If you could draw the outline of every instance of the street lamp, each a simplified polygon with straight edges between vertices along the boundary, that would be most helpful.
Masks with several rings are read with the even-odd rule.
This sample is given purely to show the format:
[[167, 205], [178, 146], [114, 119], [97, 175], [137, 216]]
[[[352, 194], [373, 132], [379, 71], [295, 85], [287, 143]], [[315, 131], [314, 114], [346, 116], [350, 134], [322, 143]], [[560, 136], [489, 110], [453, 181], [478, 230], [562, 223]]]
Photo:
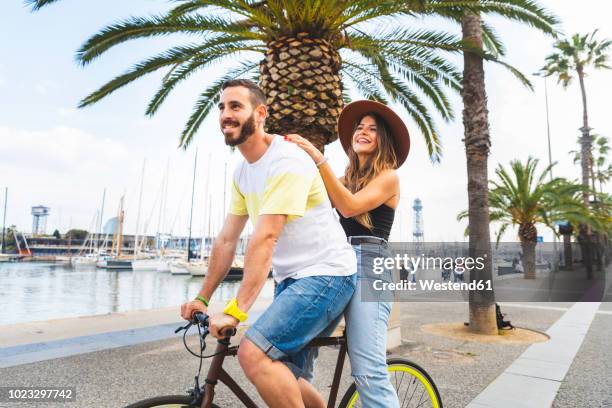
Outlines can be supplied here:
[[[546, 122], [547, 132], [548, 155], [550, 170], [550, 180], [553, 180], [552, 156], [551, 149], [550, 127], [549, 110], [548, 96], [547, 83], [547, 77], [543, 71], [539, 71], [533, 74], [535, 76], [542, 77], [544, 81], [545, 99]], [[556, 270], [558, 261], [557, 248], [557, 240], [556, 231], [553, 230], [553, 270]]]
[[[548, 157], [549, 161], [549, 165], [552, 166], [551, 140], [550, 135], [550, 128], [549, 109], [548, 94], [547, 85], [547, 81], [546, 77], [542, 71], [540, 71], [533, 74], [535, 76], [541, 77], [544, 81], [545, 99], [546, 122], [547, 130]], [[553, 174], [551, 166], [550, 176], [551, 182], [553, 179]]]

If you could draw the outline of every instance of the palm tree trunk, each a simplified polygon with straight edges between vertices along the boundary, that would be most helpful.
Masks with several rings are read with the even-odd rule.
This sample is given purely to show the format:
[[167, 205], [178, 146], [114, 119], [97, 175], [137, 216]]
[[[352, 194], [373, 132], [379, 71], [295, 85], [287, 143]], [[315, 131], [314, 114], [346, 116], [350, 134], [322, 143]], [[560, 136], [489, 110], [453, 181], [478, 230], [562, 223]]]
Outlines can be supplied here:
[[536, 242], [521, 239], [522, 256], [522, 260], [524, 271], [524, 279], [535, 279], [536, 277], [535, 251], [536, 246]]
[[[482, 56], [464, 51], [464, 70], [462, 96], [464, 105], [463, 117], [467, 164], [468, 187], [469, 253], [471, 257], [483, 257], [485, 262], [482, 270], [470, 270], [470, 280], [492, 280], [491, 249], [489, 224], [488, 185], [488, 157], [490, 144], [487, 103]], [[493, 291], [469, 291], [469, 323], [470, 331], [483, 334], [498, 334], [497, 327], [494, 295]], [[482, 49], [482, 37], [480, 15], [466, 11], [462, 19], [463, 40]]]
[[[591, 144], [590, 129], [588, 123], [588, 115], [586, 93], [584, 81], [584, 73], [582, 67], [578, 66], [578, 74], [581, 92], [583, 107], [583, 127], [580, 129], [582, 133], [581, 144], [581, 158], [582, 178], [582, 182], [585, 187], [589, 188], [589, 175], [591, 152]], [[586, 190], [583, 194], [584, 205], [589, 206], [589, 196]]]
[[590, 159], [589, 157], [590, 169], [591, 187], [594, 193], [595, 191], [596, 193], [596, 175], [594, 169], [594, 161], [592, 155], [591, 155]]
[[524, 222], [519, 227], [519, 239], [520, 239], [523, 252], [522, 261], [523, 259], [524, 277], [526, 279], [535, 279], [535, 248], [537, 240], [537, 229], [534, 222]]
[[[580, 129], [582, 133], [581, 142], [581, 155], [582, 183], [585, 188], [589, 188], [589, 173], [591, 153], [591, 147], [592, 141], [590, 135], [590, 129], [588, 123], [588, 116], [586, 92], [584, 81], [584, 74], [582, 66], [578, 66], [577, 71], [580, 85], [583, 107], [583, 127]], [[592, 257], [591, 232], [589, 226], [582, 223], [579, 227], [579, 234], [582, 256], [582, 260], [587, 272], [587, 279], [592, 279]], [[583, 193], [583, 201], [585, 206], [589, 207], [589, 193], [585, 190]]]
[[571, 233], [567, 234], [563, 234], [564, 255], [565, 269], [566, 270], [572, 270], [573, 268], [573, 259], [572, 255], [571, 238]]

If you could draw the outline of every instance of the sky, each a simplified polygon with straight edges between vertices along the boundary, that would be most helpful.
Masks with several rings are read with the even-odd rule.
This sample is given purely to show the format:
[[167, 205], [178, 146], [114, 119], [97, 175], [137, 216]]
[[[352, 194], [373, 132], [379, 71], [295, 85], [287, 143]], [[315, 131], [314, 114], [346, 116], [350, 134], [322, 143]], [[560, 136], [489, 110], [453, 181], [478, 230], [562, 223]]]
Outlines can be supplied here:
[[[226, 60], [195, 75], [176, 89], [153, 118], [144, 116], [145, 107], [158, 86], [163, 73], [154, 73], [127, 86], [89, 108], [77, 109], [79, 100], [137, 62], [176, 44], [195, 41], [184, 36], [137, 40], [117, 46], [84, 68], [74, 60], [78, 47], [102, 27], [129, 16], [156, 14], [168, 9], [168, 0], [94, 0], [90, 1], [64, 0], [33, 14], [20, 0], [3, 1], [0, 19], [0, 203], [4, 204], [4, 188], [8, 187], [7, 224], [29, 233], [32, 228], [31, 206], [44, 205], [51, 208], [46, 232], [76, 228], [91, 230], [105, 190], [104, 221], [117, 214], [120, 197], [125, 195], [126, 233], [145, 232], [152, 235], [157, 231], [187, 235], [195, 154], [197, 150], [193, 235], [219, 231], [228, 197], [224, 201], [224, 189], [241, 154], [226, 147], [214, 112], [203, 124], [192, 145], [186, 151], [178, 148], [179, 135], [197, 96], [208, 82], [222, 75], [232, 64]], [[421, 135], [399, 107], [397, 111], [405, 120], [411, 132], [412, 147], [406, 164], [400, 168], [401, 199], [390, 239], [411, 242], [414, 219], [412, 208], [415, 197], [422, 199], [425, 241], [464, 241], [465, 223], [456, 222], [456, 214], [467, 208], [466, 171], [460, 96], [451, 95], [456, 118], [448, 124], [436, 117], [443, 144], [442, 163], [431, 164]], [[490, 178], [497, 166], [514, 159], [539, 158], [543, 168], [548, 159], [545, 112], [544, 79], [533, 76], [534, 92], [524, 88], [506, 69], [487, 63], [485, 69], [492, 148], [489, 163]], [[580, 175], [569, 151], [575, 150], [582, 119], [582, 109], [577, 82], [565, 90], [551, 78], [548, 87], [553, 161], [558, 162], [553, 174], [575, 179]], [[554, 40], [532, 29], [497, 18], [488, 18], [508, 48], [505, 60], [529, 75], [543, 66], [545, 56], [551, 52]], [[585, 33], [599, 28], [599, 38], [612, 38], [611, 16], [612, 3], [601, 0], [583, 0], [579, 6], [572, 0], [540, 0], [541, 4], [559, 16], [564, 34]], [[612, 71], [590, 72], [586, 80], [590, 125], [596, 133], [612, 137], [608, 95], [612, 87]], [[347, 160], [338, 142], [332, 143], [325, 151], [336, 174], [343, 172]], [[403, 22], [458, 33], [460, 28], [445, 21], [430, 19]], [[160, 215], [161, 185], [168, 173], [167, 203]], [[503, 239], [516, 240], [516, 231], [508, 230]], [[542, 227], [541, 234], [549, 242], [552, 235]], [[459, 66], [462, 60], [452, 57]]]

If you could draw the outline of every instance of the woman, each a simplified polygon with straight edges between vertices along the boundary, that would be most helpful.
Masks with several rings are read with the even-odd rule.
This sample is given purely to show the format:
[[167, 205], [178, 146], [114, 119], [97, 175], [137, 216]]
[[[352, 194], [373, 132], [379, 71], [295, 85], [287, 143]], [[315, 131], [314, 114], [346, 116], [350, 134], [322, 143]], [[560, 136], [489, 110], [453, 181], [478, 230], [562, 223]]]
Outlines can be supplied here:
[[339, 117], [338, 130], [340, 140], [349, 160], [344, 176], [338, 179], [320, 151], [308, 141], [298, 135], [289, 135], [285, 138], [301, 147], [316, 163], [331, 201], [339, 213], [340, 221], [350, 242], [356, 252], [358, 263], [358, 283], [356, 291], [345, 312], [349, 356], [353, 375], [363, 406], [368, 408], [377, 407], [391, 408], [399, 406], [397, 395], [389, 379], [386, 363], [387, 326], [392, 303], [392, 294], [373, 290], [372, 283], [377, 279], [392, 282], [392, 270], [386, 270], [380, 275], [373, 275], [374, 258], [391, 257], [387, 242], [400, 196], [399, 180], [396, 170], [406, 160], [410, 144], [408, 131], [402, 120], [390, 108], [380, 103], [364, 100], [354, 102], [346, 106]]

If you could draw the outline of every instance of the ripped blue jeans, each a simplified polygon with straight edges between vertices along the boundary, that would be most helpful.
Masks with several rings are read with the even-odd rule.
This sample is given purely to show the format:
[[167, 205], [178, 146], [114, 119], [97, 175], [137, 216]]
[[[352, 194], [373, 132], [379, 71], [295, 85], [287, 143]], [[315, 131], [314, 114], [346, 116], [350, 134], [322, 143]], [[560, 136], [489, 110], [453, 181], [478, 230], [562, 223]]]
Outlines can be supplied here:
[[[357, 257], [357, 282], [354, 293], [344, 312], [348, 345], [348, 351], [352, 374], [360, 397], [361, 406], [365, 408], [399, 408], [399, 401], [395, 390], [391, 383], [387, 369], [386, 357], [387, 331], [393, 296], [388, 292], [381, 293], [366, 288], [372, 288], [374, 281], [378, 279], [388, 282], [393, 282], [392, 270], [386, 270], [378, 275], [373, 273], [375, 258], [392, 257], [387, 245], [382, 239], [379, 244], [367, 243], [352, 245]], [[309, 348], [306, 364], [302, 377], [311, 383], [314, 376], [314, 369], [318, 353], [318, 348]], [[341, 315], [319, 334], [320, 338], [330, 336], [339, 322]]]
[[[388, 293], [384, 294], [378, 294], [370, 289], [374, 280], [379, 279], [389, 282], [393, 281], [392, 270], [386, 270], [379, 275], [373, 275], [374, 259], [392, 256], [385, 242], [381, 240], [381, 244], [365, 243], [353, 245], [357, 258], [358, 274], [355, 292], [344, 313], [348, 343], [348, 351], [352, 373], [360, 398], [360, 402], [364, 408], [399, 408], [399, 402], [396, 392], [390, 381], [386, 360], [387, 329], [392, 303]], [[362, 297], [362, 289], [368, 291], [366, 295]]]

